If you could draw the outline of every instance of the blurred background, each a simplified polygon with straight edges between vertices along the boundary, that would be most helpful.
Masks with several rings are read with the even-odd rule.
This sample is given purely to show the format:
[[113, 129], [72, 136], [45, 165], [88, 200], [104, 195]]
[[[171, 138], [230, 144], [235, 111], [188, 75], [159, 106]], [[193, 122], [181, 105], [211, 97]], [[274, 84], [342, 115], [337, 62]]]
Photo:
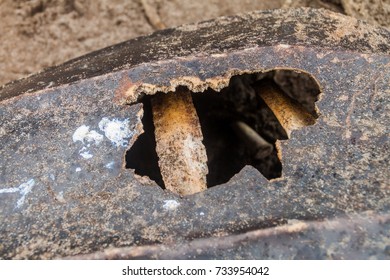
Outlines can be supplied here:
[[368, 22], [390, 28], [390, 0], [217, 0], [70, 0], [0, 0], [0, 85], [38, 71], [44, 68], [58, 64], [92, 51], [139, 36], [148, 34], [160, 29], [222, 16], [264, 9], [307, 7], [323, 8], [350, 15]]

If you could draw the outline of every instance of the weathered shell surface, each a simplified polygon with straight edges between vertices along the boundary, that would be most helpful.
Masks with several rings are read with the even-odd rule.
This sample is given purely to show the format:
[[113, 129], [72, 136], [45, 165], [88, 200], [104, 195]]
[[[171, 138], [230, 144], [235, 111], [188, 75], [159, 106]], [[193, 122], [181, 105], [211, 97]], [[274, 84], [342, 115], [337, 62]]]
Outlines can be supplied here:
[[[95, 52], [0, 88], [0, 139], [1, 147], [0, 166], [0, 258], [50, 258], [97, 252], [108, 246], [131, 246], [158, 243], [176, 243], [233, 232], [237, 233], [281, 224], [290, 219], [317, 220], [366, 211], [389, 214], [390, 208], [389, 139], [390, 131], [390, 32], [347, 17], [322, 10], [300, 9], [257, 12], [164, 30]], [[255, 169], [247, 167], [227, 183], [183, 199], [158, 187], [154, 182], [136, 177], [134, 172], [123, 167], [124, 153], [142, 131], [140, 120], [142, 104], [126, 105], [138, 101], [141, 93], [152, 94], [158, 91], [173, 91], [177, 85], [186, 85], [193, 91], [202, 91], [209, 86], [217, 90], [226, 86], [231, 75], [281, 69], [296, 69], [311, 74], [322, 88], [321, 100], [316, 103], [320, 113], [317, 124], [292, 132], [290, 140], [278, 143], [282, 151], [283, 177], [269, 182]], [[365, 236], [380, 244], [373, 249], [373, 256], [387, 258], [384, 241], [389, 239], [389, 215], [373, 222], [384, 231], [382, 235], [365, 235], [354, 227], [345, 227], [349, 236]], [[322, 255], [312, 256], [309, 248], [305, 247], [289, 257], [338, 257], [327, 252], [328, 244], [316, 234], [310, 236], [322, 250]], [[302, 246], [294, 242], [269, 257], [278, 258], [292, 246]], [[233, 259], [241, 254], [238, 245], [225, 254]], [[259, 256], [248, 251], [247, 258]], [[260, 241], [253, 246], [263, 246]]]

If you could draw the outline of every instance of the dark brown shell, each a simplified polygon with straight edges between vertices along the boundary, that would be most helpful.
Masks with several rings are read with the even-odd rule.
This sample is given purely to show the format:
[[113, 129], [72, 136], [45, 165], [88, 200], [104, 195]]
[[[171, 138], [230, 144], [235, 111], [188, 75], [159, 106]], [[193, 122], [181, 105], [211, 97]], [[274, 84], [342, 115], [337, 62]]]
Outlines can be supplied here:
[[[97, 51], [0, 88], [0, 138], [1, 148], [0, 165], [0, 258], [55, 258], [102, 251], [107, 246], [125, 247], [159, 243], [177, 245], [196, 239], [257, 230], [297, 220], [343, 219], [348, 214], [361, 227], [345, 226], [345, 234], [360, 241], [360, 250], [351, 249], [356, 243], [345, 243], [344, 251], [330, 253], [333, 244], [341, 244], [339, 239], [327, 239], [320, 235], [321, 223], [313, 222], [299, 229], [310, 241], [301, 242], [303, 235], [291, 236], [275, 230], [280, 250], [272, 254], [259, 254], [266, 250], [262, 235], [250, 235], [259, 238], [245, 254], [245, 258], [332, 258], [352, 256], [344, 252], [355, 252], [357, 258], [389, 258], [389, 250], [382, 241], [389, 239], [390, 181], [389, 165], [390, 105], [390, 31], [351, 18], [323, 10], [299, 9], [295, 10], [264, 11], [223, 18], [161, 31]], [[227, 183], [183, 199], [158, 187], [154, 182], [139, 177], [123, 166], [124, 153], [142, 131], [140, 120], [143, 105], [136, 103], [141, 95], [172, 90], [181, 84], [194, 91], [202, 91], [209, 87], [218, 90], [227, 86], [231, 75], [269, 71], [273, 69], [294, 69], [310, 74], [321, 87], [321, 99], [316, 103], [320, 114], [316, 124], [293, 132], [290, 140], [279, 142], [282, 151], [283, 177], [269, 182], [255, 168], [247, 167]], [[237, 258], [242, 255], [241, 246], [245, 239], [232, 242], [232, 247], [221, 255], [205, 246], [198, 258]], [[368, 228], [366, 218], [353, 218], [368, 210], [375, 218]], [[116, 138], [109, 129], [122, 126], [130, 128]], [[165, 255], [189, 259], [196, 250], [189, 249], [181, 255]], [[327, 229], [323, 233], [328, 237], [335, 231]], [[207, 245], [216, 239], [205, 239]], [[139, 257], [154, 257], [142, 253]]]

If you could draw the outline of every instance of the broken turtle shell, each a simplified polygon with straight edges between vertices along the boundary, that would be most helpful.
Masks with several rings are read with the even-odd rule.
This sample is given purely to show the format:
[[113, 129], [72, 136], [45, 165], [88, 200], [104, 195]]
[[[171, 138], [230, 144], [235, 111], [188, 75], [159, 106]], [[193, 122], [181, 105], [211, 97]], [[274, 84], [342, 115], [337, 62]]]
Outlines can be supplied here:
[[[100, 50], [3, 86], [0, 90], [1, 187], [0, 192], [0, 257], [5, 259], [70, 257], [79, 255], [99, 253], [108, 246], [130, 251], [138, 246], [159, 243], [172, 248], [198, 239], [209, 244], [222, 235], [267, 231], [278, 237], [280, 249], [268, 258], [336, 258], [351, 250], [360, 258], [389, 258], [384, 241], [389, 238], [390, 183], [389, 179], [390, 33], [386, 29], [369, 25], [355, 19], [323, 10], [298, 9], [253, 12], [164, 30]], [[306, 108], [316, 122], [285, 133], [288, 140], [271, 139], [276, 132], [261, 135], [267, 142], [274, 141], [274, 159], [280, 161], [279, 174], [267, 178], [259, 172], [256, 163], [250, 162], [240, 170], [230, 179], [217, 177], [224, 171], [213, 173], [215, 186], [191, 195], [182, 197], [158, 186], [158, 179], [137, 175], [134, 170], [126, 168], [126, 153], [143, 133], [143, 99], [156, 94], [175, 93], [181, 86], [191, 91], [196, 109], [196, 97], [224, 95], [222, 91], [232, 92], [232, 80], [251, 80], [247, 97], [255, 103], [240, 98], [235, 104], [264, 104], [258, 108], [267, 108], [267, 103], [255, 89], [263, 87], [264, 75], [282, 88], [291, 80], [282, 78], [302, 74], [316, 85], [320, 99]], [[375, 216], [375, 234], [363, 234], [366, 227], [346, 226], [344, 235], [361, 240], [359, 245], [366, 250], [355, 250], [352, 243], [343, 244], [344, 251], [329, 253], [329, 245], [319, 234], [321, 225], [317, 220], [354, 217], [368, 211]], [[243, 122], [260, 135], [268, 124], [255, 121], [261, 117], [255, 114], [241, 114], [235, 119], [222, 110], [223, 118], [233, 122]], [[311, 230], [305, 239], [284, 234], [294, 220], [309, 221], [300, 231]], [[240, 239], [236, 239], [223, 255], [224, 259], [242, 256]], [[257, 258], [256, 251], [264, 252], [264, 242], [253, 242], [245, 258]], [[190, 258], [200, 243], [191, 243], [192, 249], [181, 253], [180, 258]], [[203, 257], [219, 258], [209, 247], [203, 245]], [[293, 98], [296, 83], [283, 92]], [[368, 224], [365, 218], [353, 218], [356, 223]], [[272, 109], [276, 116], [280, 109], [269, 106], [264, 115]], [[251, 239], [263, 238], [261, 233], [251, 235]], [[332, 228], [326, 228], [324, 234], [332, 235]], [[280, 78], [280, 70], [290, 71]], [[242, 166], [247, 158], [243, 149]], [[307, 246], [307, 239], [317, 246]], [[223, 167], [223, 163], [217, 163], [214, 168]]]

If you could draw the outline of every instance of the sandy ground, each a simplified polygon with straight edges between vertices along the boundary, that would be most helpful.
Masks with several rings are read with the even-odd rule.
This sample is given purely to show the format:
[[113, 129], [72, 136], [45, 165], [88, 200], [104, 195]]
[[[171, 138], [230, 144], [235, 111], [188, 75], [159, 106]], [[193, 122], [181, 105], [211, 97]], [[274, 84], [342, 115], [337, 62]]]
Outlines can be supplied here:
[[372, 23], [389, 26], [390, 0], [280, 0], [201, 0], [197, 1], [189, 0], [78, 0], [0, 0], [0, 85], [38, 71], [46, 67], [61, 63], [78, 56], [119, 42], [150, 33], [158, 29], [180, 25], [186, 23], [204, 20], [224, 15], [230, 15], [255, 10], [307, 6], [327, 8], [340, 12], [346, 12], [358, 18], [365, 19]]

